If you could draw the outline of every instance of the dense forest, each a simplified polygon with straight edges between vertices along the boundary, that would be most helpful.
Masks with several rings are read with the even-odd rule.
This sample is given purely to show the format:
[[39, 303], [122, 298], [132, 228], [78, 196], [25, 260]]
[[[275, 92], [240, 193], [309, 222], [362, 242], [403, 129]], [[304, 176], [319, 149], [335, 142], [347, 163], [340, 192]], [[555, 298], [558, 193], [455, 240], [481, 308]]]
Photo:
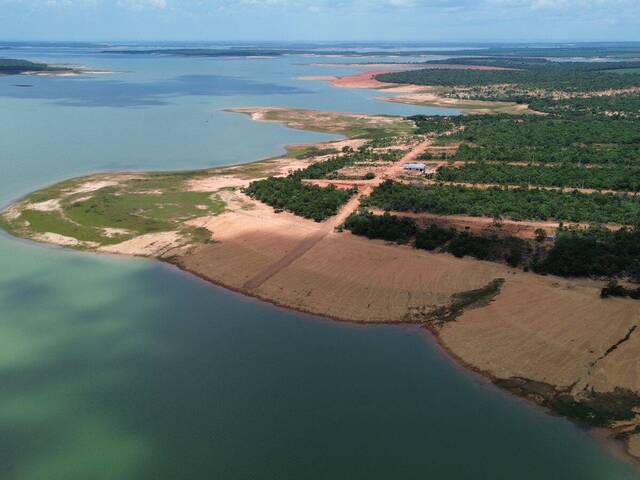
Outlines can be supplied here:
[[[433, 224], [421, 229], [414, 220], [389, 214], [378, 216], [366, 211], [350, 215], [343, 226], [354, 234], [403, 244], [413, 240], [415, 248], [450, 253], [458, 257], [470, 256], [482, 260], [505, 262], [513, 267], [517, 266], [543, 274], [552, 274], [567, 277], [616, 277], [625, 276], [640, 281], [640, 232], [630, 228], [611, 231], [596, 227], [588, 229], [560, 229], [555, 244], [545, 247], [540, 240], [525, 240], [508, 235], [484, 234], [475, 234], [465, 231], [459, 232], [451, 228], [443, 228]], [[608, 296], [630, 296], [634, 298], [639, 290], [616, 288], [602, 291]]]
[[576, 192], [566, 193], [537, 189], [516, 189], [498, 188], [476, 189], [463, 187], [440, 185], [431, 186], [398, 183], [388, 180], [375, 188], [371, 196], [366, 200], [367, 204], [388, 211], [430, 212], [435, 214], [452, 215], [458, 214], [474, 216], [481, 216], [499, 219], [504, 218], [515, 220], [549, 220], [592, 223], [614, 223], [626, 225], [637, 225], [640, 220], [640, 200], [631, 196], [599, 193], [587, 194]]
[[[472, 89], [472, 98], [483, 99], [513, 101], [525, 103], [528, 97], [536, 96], [543, 97], [552, 96], [552, 92], [561, 91], [567, 93], [588, 93], [616, 89], [626, 89], [640, 86], [640, 73], [617, 74], [616, 70], [637, 68], [640, 62], [604, 62], [600, 63], [576, 62], [554, 62], [537, 59], [533, 61], [529, 59], [502, 59], [480, 58], [478, 59], [457, 59], [446, 63], [492, 66], [502, 69], [491, 70], [461, 69], [426, 69], [387, 73], [375, 77], [382, 82]], [[481, 87], [500, 85], [498, 90], [486, 90]]]
[[566, 164], [612, 166], [616, 164], [625, 167], [636, 166], [640, 167], [640, 144], [622, 145], [609, 144], [605, 145], [569, 145], [565, 146], [556, 144], [533, 146], [501, 145], [471, 146], [463, 143], [451, 160], [468, 161], [515, 162], [523, 162], [535, 164]]
[[375, 215], [369, 212], [363, 212], [350, 215], [346, 220], [343, 227], [357, 235], [364, 236], [371, 239], [380, 239], [403, 244], [408, 242], [417, 232], [417, 227], [415, 221], [411, 219], [395, 216], [386, 213], [383, 215]]
[[270, 177], [270, 178], [253, 182], [244, 190], [246, 194], [273, 207], [277, 211], [287, 210], [297, 215], [317, 221], [321, 221], [336, 214], [341, 206], [356, 192], [352, 190], [341, 190], [331, 186], [324, 188], [313, 185], [306, 184], [295, 178], [278, 178]]
[[416, 124], [419, 132], [439, 134], [446, 132], [454, 132], [453, 134], [440, 138], [440, 142], [460, 143], [460, 148], [452, 160], [471, 161], [494, 161], [561, 164], [565, 163], [606, 165], [611, 164], [618, 164], [626, 166], [640, 165], [640, 131], [636, 121], [625, 118], [616, 118], [587, 116], [563, 118], [552, 116], [535, 116], [488, 115], [484, 116], [465, 116], [443, 119], [438, 117], [418, 116], [410, 117]]
[[506, 164], [478, 162], [467, 164], [460, 168], [452, 167], [439, 168], [436, 176], [437, 180], [464, 183], [486, 183], [516, 185], [532, 185], [562, 187], [567, 187], [634, 192], [640, 191], [640, 167], [626, 168], [612, 168], [608, 167], [598, 168], [586, 168], [576, 165], [546, 166], [519, 166]]
[[[531, 89], [560, 90], [568, 92], [590, 92], [611, 89], [622, 89], [640, 85], [640, 75], [633, 73], [622, 75], [614, 73], [612, 69], [604, 70], [587, 70], [580, 67], [575, 63], [545, 63], [533, 64], [527, 63], [527, 70], [515, 68], [523, 68], [523, 64], [509, 65], [510, 70], [432, 69], [415, 70], [382, 74], [375, 77], [382, 82], [431, 86], [460, 87], [473, 87], [495, 85], [514, 84], [523, 89]], [[640, 64], [632, 63], [628, 65], [622, 64], [615, 65], [619, 68], [635, 68]], [[505, 91], [505, 100], [514, 100], [512, 96]], [[486, 61], [482, 64], [494, 63]]]
[[586, 98], [558, 99], [540, 98], [526, 99], [531, 109], [536, 111], [571, 117], [589, 115], [612, 119], [620, 118], [637, 120], [640, 119], [640, 94], [627, 94], [604, 96], [597, 96]]
[[418, 227], [415, 220], [388, 214], [378, 216], [366, 211], [351, 215], [345, 222], [344, 227], [356, 235], [364, 236], [371, 239], [379, 239], [404, 244], [414, 239], [414, 248], [432, 251], [437, 250], [450, 253], [459, 258], [469, 256], [482, 260], [505, 262], [512, 266], [523, 265], [532, 250], [527, 241], [512, 236], [484, 235], [477, 235], [467, 232], [459, 232], [454, 229], [443, 228], [431, 223], [425, 228]]
[[295, 171], [285, 178], [277, 178], [273, 177], [252, 182], [245, 190], [248, 195], [273, 207], [277, 210], [286, 210], [298, 215], [317, 221], [321, 221], [336, 214], [341, 206], [354, 194], [355, 190], [341, 190], [331, 186], [324, 188], [303, 183], [304, 179], [315, 179], [332, 178], [337, 176], [336, 172], [340, 169], [353, 164], [384, 160], [391, 161], [398, 157], [395, 153], [382, 154], [374, 152], [366, 146], [356, 151], [346, 148], [342, 154], [334, 156], [324, 161], [316, 162], [303, 169]]
[[520, 70], [532, 70], [536, 69], [553, 71], [558, 72], [577, 72], [581, 73], [594, 72], [605, 72], [609, 73], [624, 70], [634, 69], [640, 66], [640, 51], [637, 56], [626, 59], [619, 59], [595, 62], [565, 61], [559, 62], [546, 56], [487, 56], [489, 55], [437, 60], [431, 60], [425, 63], [431, 65], [449, 65], [453, 64], [458, 65], [471, 66], [494, 67], [499, 69]]
[[470, 142], [482, 146], [508, 145], [516, 147], [537, 147], [555, 144], [562, 146], [583, 145], [609, 145], [613, 144], [634, 145], [640, 144], [640, 131], [637, 122], [631, 120], [596, 118], [591, 117], [583, 118], [563, 118], [543, 116], [522, 116], [497, 115], [493, 116], [482, 116], [464, 117], [464, 129], [456, 134], [452, 139]]
[[541, 273], [548, 273], [563, 276], [612, 277], [625, 275], [640, 282], [640, 232], [635, 229], [623, 229], [616, 231], [610, 231], [600, 228], [594, 227], [588, 230], [568, 229], [560, 230], [553, 247], [544, 258], [536, 261], [532, 267], [534, 271]]

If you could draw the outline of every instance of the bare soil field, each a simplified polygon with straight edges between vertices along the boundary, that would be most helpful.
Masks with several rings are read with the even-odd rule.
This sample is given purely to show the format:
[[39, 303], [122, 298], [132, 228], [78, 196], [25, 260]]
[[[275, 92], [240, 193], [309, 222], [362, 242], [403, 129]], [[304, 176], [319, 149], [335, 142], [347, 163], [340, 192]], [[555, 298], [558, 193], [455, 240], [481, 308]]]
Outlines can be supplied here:
[[466, 312], [454, 322], [449, 323], [439, 331], [439, 336], [444, 344], [466, 363], [499, 378], [525, 378], [553, 385], [557, 388], [567, 390], [578, 396], [584, 391], [594, 390], [602, 392], [612, 391], [617, 387], [640, 391], [640, 364], [630, 359], [639, 353], [640, 344], [634, 330], [628, 340], [624, 340], [631, 330], [640, 323], [640, 304], [614, 298], [603, 300], [593, 293], [594, 285], [589, 282], [564, 281], [528, 275], [514, 275], [505, 283], [499, 296], [487, 307]]

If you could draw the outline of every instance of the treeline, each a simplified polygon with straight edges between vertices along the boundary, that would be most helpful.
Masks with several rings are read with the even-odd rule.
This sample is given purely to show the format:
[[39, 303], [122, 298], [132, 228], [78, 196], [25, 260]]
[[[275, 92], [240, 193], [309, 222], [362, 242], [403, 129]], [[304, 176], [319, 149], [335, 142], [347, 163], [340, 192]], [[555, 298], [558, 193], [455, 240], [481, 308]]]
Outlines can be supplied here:
[[295, 178], [279, 178], [271, 177], [264, 180], [254, 181], [244, 190], [246, 194], [281, 211], [285, 210], [308, 219], [312, 219], [318, 222], [336, 214], [341, 206], [345, 204], [355, 192], [354, 190], [340, 190], [333, 186], [322, 188], [318, 186], [306, 184]]
[[448, 229], [432, 224], [425, 228], [419, 228], [415, 220], [388, 214], [378, 215], [366, 212], [355, 213], [348, 217], [344, 224], [344, 228], [356, 235], [364, 236], [371, 239], [380, 239], [397, 243], [404, 244], [414, 239], [414, 248], [432, 251], [437, 250], [450, 253], [459, 258], [469, 256], [482, 260], [505, 262], [514, 267], [522, 264], [530, 253], [531, 249], [526, 241], [512, 236], [484, 235], [477, 235], [467, 232], [458, 232], [454, 229]]
[[562, 276], [611, 277], [622, 276], [629, 276], [636, 280], [640, 280], [640, 233], [637, 229], [629, 228], [613, 231], [594, 227], [588, 230], [566, 229], [559, 231], [554, 246], [544, 258], [536, 259], [532, 266], [533, 270], [540, 273], [547, 273]]
[[38, 63], [25, 60], [16, 59], [0, 58], [0, 74], [12, 75], [28, 72], [52, 72], [73, 71], [71, 69], [60, 67], [54, 67], [44, 63]]
[[533, 116], [515, 116], [496, 115], [487, 116], [457, 117], [453, 120], [422, 116], [412, 117], [419, 131], [441, 133], [457, 129], [456, 133], [444, 138], [449, 142], [460, 142], [461, 145], [453, 160], [524, 162], [531, 163], [559, 163], [640, 165], [640, 130], [637, 125], [637, 121], [626, 119], [586, 117], [564, 118]]
[[635, 121], [626, 119], [589, 117], [565, 118], [550, 116], [476, 115], [452, 117], [420, 116], [407, 117], [415, 122], [418, 132], [441, 134], [448, 131], [455, 131], [454, 135], [445, 138], [449, 141], [459, 141], [477, 147], [491, 148], [495, 152], [505, 149], [511, 152], [521, 149], [540, 149], [552, 152], [569, 147], [584, 148], [591, 147], [606, 154], [606, 149], [627, 146], [633, 147], [637, 150], [640, 145], [640, 132]]
[[[545, 67], [553, 68], [557, 67], [563, 71], [594, 72], [607, 72], [630, 69], [634, 69], [640, 67], [640, 61], [634, 60], [621, 60], [601, 62], [559, 62], [548, 59], [550, 50], [547, 49], [547, 54], [536, 58], [526, 53], [531, 50], [526, 50], [522, 56], [512, 55], [499, 57], [495, 56], [483, 55], [471, 57], [428, 61], [427, 64], [438, 65], [446, 65], [487, 66], [506, 69], [524, 70]], [[554, 49], [553, 52], [558, 52], [562, 49]], [[638, 58], [640, 56], [640, 49], [634, 49], [639, 52]]]
[[[551, 274], [566, 277], [614, 278], [624, 276], [640, 281], [640, 232], [632, 228], [611, 231], [595, 227], [586, 230], [570, 229], [560, 229], [554, 245], [550, 249], [542, 245], [543, 236], [532, 242], [511, 236], [477, 235], [466, 231], [460, 232], [433, 224], [421, 229], [414, 220], [387, 214], [380, 216], [367, 212], [354, 213], [346, 220], [344, 227], [357, 235], [405, 244], [414, 239], [414, 248], [451, 253], [458, 257], [470, 256], [482, 260], [503, 262], [542, 274]], [[618, 288], [605, 291], [606, 296], [629, 296], [633, 298], [639, 290], [622, 291]]]
[[[513, 69], [507, 70], [434, 69], [425, 69], [388, 73], [375, 76], [379, 81], [391, 83], [452, 87], [479, 87], [509, 84], [516, 85], [522, 90], [538, 90], [574, 92], [586, 93], [611, 89], [621, 89], [640, 86], [640, 74], [631, 73], [623, 75], [610, 72], [614, 68], [628, 68], [637, 64], [633, 62], [621, 62], [614, 65], [602, 63], [598, 65], [597, 71], [592, 64], [581, 62], [559, 62], [529, 61], [518, 59], [503, 61], [486, 59], [478, 61], [477, 65], [493, 66]], [[490, 97], [496, 99], [524, 102], [526, 98], [516, 98], [505, 89], [503, 98]], [[482, 90], [477, 90], [476, 98], [483, 99]]]
[[547, 166], [520, 166], [505, 164], [491, 164], [483, 162], [467, 164], [460, 168], [452, 167], [445, 167], [438, 170], [436, 178], [441, 181], [468, 183], [487, 183], [517, 185], [531, 185], [584, 188], [600, 190], [615, 190], [633, 192], [640, 192], [640, 168], [612, 168], [608, 167], [596, 168], [586, 168], [575, 165]]
[[542, 98], [529, 100], [529, 105], [531, 109], [538, 111], [571, 117], [588, 115], [614, 119], [618, 118], [636, 120], [640, 119], [640, 94], [629, 94], [605, 96], [599, 96], [588, 98], [557, 99], [550, 99]]
[[464, 129], [456, 134], [455, 139], [472, 143], [482, 146], [511, 146], [520, 147], [594, 145], [635, 145], [640, 144], [640, 131], [637, 122], [623, 119], [589, 118], [562, 118], [543, 116], [517, 116], [497, 115], [493, 116], [484, 116], [464, 117]]
[[411, 219], [391, 215], [387, 213], [383, 215], [375, 215], [369, 212], [351, 214], [346, 220], [343, 226], [354, 234], [372, 239], [380, 239], [403, 244], [409, 242], [415, 235], [418, 229], [415, 221]]
[[347, 166], [362, 162], [369, 162], [385, 158], [395, 158], [394, 154], [379, 154], [366, 147], [355, 151], [347, 148], [342, 155], [337, 155], [327, 160], [314, 163], [303, 169], [294, 172], [285, 178], [272, 177], [252, 182], [244, 191], [250, 196], [271, 206], [277, 210], [287, 210], [297, 215], [317, 221], [321, 221], [336, 214], [341, 206], [354, 194], [355, 190], [343, 190], [330, 186], [325, 188], [304, 183], [304, 179], [316, 179], [333, 178], [337, 176], [337, 171]]
[[605, 165], [640, 166], [640, 144], [622, 145], [576, 145], [564, 146], [555, 144], [534, 146], [502, 145], [472, 146], [463, 143], [451, 159], [458, 161], [480, 161], [513, 162], [591, 165]]
[[627, 288], [623, 286], [618, 284], [616, 280], [611, 280], [608, 285], [601, 290], [601, 298], [616, 297], [628, 297], [634, 299], [640, 299], [640, 287], [636, 288]]
[[398, 152], [375, 152], [366, 146], [356, 151], [350, 149], [345, 150], [343, 154], [332, 157], [326, 160], [314, 163], [303, 169], [296, 171], [289, 175], [289, 178], [301, 180], [304, 179], [318, 179], [333, 178], [337, 176], [336, 172], [341, 169], [348, 166], [361, 163], [368, 163], [380, 161], [385, 161], [390, 162], [397, 161], [402, 154]]
[[333, 157], [327, 160], [314, 163], [304, 169], [298, 170], [290, 174], [289, 178], [298, 180], [307, 179], [325, 179], [329, 174], [354, 163], [354, 155], [344, 155]]
[[598, 193], [584, 194], [577, 192], [566, 193], [536, 189], [516, 189], [498, 188], [476, 189], [454, 186], [437, 185], [431, 186], [398, 183], [388, 180], [374, 189], [370, 197], [366, 200], [367, 204], [388, 211], [428, 212], [447, 215], [459, 214], [495, 218], [508, 218], [514, 220], [550, 220], [595, 223], [616, 223], [626, 225], [635, 225], [639, 223], [640, 215], [640, 201], [630, 196]]

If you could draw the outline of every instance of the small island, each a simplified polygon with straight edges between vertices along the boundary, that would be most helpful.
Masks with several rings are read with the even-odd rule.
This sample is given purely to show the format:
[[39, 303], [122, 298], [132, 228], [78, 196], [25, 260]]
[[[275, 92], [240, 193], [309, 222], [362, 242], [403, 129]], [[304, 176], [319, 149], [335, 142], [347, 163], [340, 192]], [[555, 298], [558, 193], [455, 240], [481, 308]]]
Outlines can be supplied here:
[[0, 75], [45, 75], [68, 76], [78, 75], [84, 72], [82, 68], [51, 65], [45, 63], [35, 62], [20, 59], [0, 58]]

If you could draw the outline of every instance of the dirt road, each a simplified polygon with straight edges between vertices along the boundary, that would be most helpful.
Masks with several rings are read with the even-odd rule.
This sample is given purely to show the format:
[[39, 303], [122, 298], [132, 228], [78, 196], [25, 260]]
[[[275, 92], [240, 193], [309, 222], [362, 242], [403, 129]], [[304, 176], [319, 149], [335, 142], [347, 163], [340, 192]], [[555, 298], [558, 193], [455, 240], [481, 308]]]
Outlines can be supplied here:
[[303, 256], [326, 237], [334, 231], [336, 227], [343, 223], [349, 215], [358, 209], [362, 197], [370, 194], [374, 187], [389, 178], [394, 178], [402, 173], [402, 165], [416, 160], [431, 144], [432, 140], [426, 140], [416, 146], [400, 160], [392, 165], [380, 177], [367, 182], [360, 181], [354, 182], [353, 187], [358, 188], [358, 193], [343, 206], [339, 213], [320, 224], [318, 230], [302, 240], [298, 245], [283, 257], [260, 272], [244, 284], [244, 288], [250, 290], [258, 288], [279, 272]]

